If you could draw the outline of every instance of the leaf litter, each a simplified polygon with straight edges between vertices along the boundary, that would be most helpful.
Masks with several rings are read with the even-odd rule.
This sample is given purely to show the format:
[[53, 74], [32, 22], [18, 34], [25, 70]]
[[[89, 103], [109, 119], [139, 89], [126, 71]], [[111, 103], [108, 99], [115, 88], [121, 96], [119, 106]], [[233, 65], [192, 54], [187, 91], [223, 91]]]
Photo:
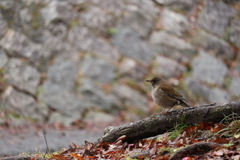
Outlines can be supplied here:
[[51, 157], [51, 160], [86, 160], [101, 159], [120, 160], [124, 159], [129, 160], [133, 159], [148, 160], [148, 159], [155, 160], [181, 159], [186, 160], [203, 160], [210, 159], [208, 160], [221, 159], [227, 159], [240, 160], [240, 125], [235, 124], [239, 124], [239, 120], [236, 122], [233, 121], [230, 125], [224, 124], [202, 123], [195, 126], [191, 126], [187, 127], [181, 131], [179, 135], [173, 138], [170, 138], [171, 132], [163, 134], [163, 135], [149, 139], [145, 139], [132, 143], [124, 142], [124, 140], [127, 135], [124, 135], [118, 138], [115, 143], [109, 143], [101, 142], [97, 144], [85, 141], [85, 145], [79, 146], [74, 143], [67, 149], [65, 149], [60, 153]]

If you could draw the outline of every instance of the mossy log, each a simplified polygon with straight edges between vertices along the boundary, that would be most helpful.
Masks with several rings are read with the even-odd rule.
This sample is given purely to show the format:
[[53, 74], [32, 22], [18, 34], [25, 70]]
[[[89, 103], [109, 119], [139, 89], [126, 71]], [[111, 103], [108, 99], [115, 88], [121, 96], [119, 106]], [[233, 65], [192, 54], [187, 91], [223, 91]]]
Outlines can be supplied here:
[[106, 127], [104, 135], [98, 139], [95, 143], [98, 143], [102, 141], [111, 143], [116, 141], [119, 137], [124, 136], [124, 141], [131, 142], [145, 138], [147, 138], [161, 134], [165, 133], [173, 128], [178, 124], [184, 124], [191, 125], [198, 124], [202, 122], [210, 122], [219, 123], [225, 118], [230, 115], [240, 115], [240, 101], [234, 101], [229, 103], [219, 104], [211, 104], [186, 108], [165, 113], [161, 115], [153, 115], [147, 118], [134, 122], [115, 127], [111, 126]]

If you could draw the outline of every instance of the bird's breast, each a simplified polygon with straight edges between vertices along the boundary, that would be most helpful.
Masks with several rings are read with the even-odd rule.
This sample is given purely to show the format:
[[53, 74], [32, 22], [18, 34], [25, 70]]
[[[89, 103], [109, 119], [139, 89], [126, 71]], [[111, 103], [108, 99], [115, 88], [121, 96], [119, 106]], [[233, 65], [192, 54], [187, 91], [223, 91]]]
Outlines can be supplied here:
[[156, 103], [160, 106], [164, 108], [170, 108], [179, 103], [178, 100], [172, 98], [168, 96], [167, 96], [165, 92], [158, 88], [153, 88], [152, 93], [152, 97], [155, 102]]
[[156, 98], [164, 94], [164, 92], [160, 89], [157, 87], [156, 87], [152, 89], [152, 97], [154, 101], [158, 100]]

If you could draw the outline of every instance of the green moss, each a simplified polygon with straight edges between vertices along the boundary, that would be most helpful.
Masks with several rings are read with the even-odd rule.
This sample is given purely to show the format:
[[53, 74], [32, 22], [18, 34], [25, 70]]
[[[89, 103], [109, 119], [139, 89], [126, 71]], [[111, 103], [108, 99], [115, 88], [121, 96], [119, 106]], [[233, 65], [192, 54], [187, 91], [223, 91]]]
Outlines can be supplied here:
[[109, 35], [113, 35], [117, 33], [117, 29], [115, 28], [109, 28], [107, 31], [107, 32]]
[[229, 33], [231, 28], [230, 26], [227, 26], [224, 33], [223, 38], [225, 41], [228, 41], [229, 37]]
[[5, 70], [4, 69], [0, 69], [0, 86], [1, 84], [0, 88], [1, 86], [0, 90], [0, 92], [2, 87], [5, 88], [4, 86], [7, 86], [6, 81], [5, 77], [4, 79], [4, 74]]
[[39, 96], [43, 91], [43, 90], [42, 86], [38, 86], [37, 89], [36, 93], [36, 97], [40, 97]]
[[173, 130], [169, 133], [169, 139], [173, 139], [180, 135], [184, 129], [188, 127], [189, 126], [183, 123], [185, 122], [181, 122], [181, 124], [179, 124], [175, 125]]
[[226, 77], [224, 81], [224, 83], [223, 83], [225, 88], [229, 88], [229, 87], [231, 83], [231, 78], [230, 77]]
[[50, 158], [54, 156], [55, 155], [57, 155], [61, 153], [63, 151], [58, 151], [51, 153], [46, 153], [48, 154], [39, 151], [35, 151], [37, 152], [31, 154], [27, 152], [23, 153], [20, 153], [19, 156], [30, 156], [42, 158]]
[[126, 160], [139, 160], [135, 158], [133, 159], [129, 157], [126, 157]]
[[159, 154], [163, 154], [165, 152], [174, 153], [174, 149], [172, 148], [168, 148], [162, 147], [159, 152]]
[[34, 10], [32, 14], [33, 18], [32, 19], [32, 28], [34, 29], [38, 29], [39, 27], [38, 18], [39, 16], [37, 10]]
[[235, 101], [235, 100], [239, 100], [239, 96], [235, 95], [233, 97], [232, 95], [232, 100]]
[[8, 113], [6, 117], [9, 118], [19, 119], [23, 118], [19, 115], [15, 113], [9, 113], [9, 115]]
[[31, 8], [30, 12], [31, 10], [32, 18], [31, 25], [34, 30], [36, 30], [43, 24], [40, 24], [41, 19], [39, 18], [41, 18], [40, 14], [40, 10], [46, 5], [33, 3], [30, 7]]
[[74, 27], [78, 24], [78, 20], [74, 19], [76, 20], [74, 20], [69, 23], [68, 29], [70, 29]]

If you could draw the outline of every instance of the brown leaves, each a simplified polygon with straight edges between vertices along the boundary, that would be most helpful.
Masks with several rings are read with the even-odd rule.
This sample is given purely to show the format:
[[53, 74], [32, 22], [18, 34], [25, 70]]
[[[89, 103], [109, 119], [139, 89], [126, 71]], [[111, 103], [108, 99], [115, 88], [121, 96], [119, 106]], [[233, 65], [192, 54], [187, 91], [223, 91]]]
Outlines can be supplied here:
[[[78, 146], [73, 143], [68, 150], [63, 151], [61, 154], [53, 156], [51, 159], [61, 160], [70, 159], [78, 160], [103, 159], [111, 159], [118, 160], [122, 158], [143, 159], [164, 160], [170, 159], [170, 158], [175, 156], [178, 159], [190, 160], [203, 159], [240, 159], [240, 151], [236, 149], [240, 144], [240, 136], [231, 136], [235, 134], [238, 135], [236, 127], [233, 129], [226, 127], [230, 127], [222, 124], [202, 123], [197, 126], [191, 126], [186, 128], [176, 137], [172, 139], [168, 138], [170, 133], [166, 133], [159, 138], [139, 140], [138, 142], [132, 143], [123, 142], [127, 135], [120, 136], [114, 143], [107, 143], [101, 142], [98, 144], [94, 144], [90, 142], [85, 142], [85, 146]], [[231, 144], [227, 146], [225, 144]], [[174, 150], [178, 150], [177, 152]]]
[[66, 156], [57, 155], [54, 155], [54, 156], [49, 159], [52, 160], [68, 160], [64, 157]]
[[122, 146], [120, 147], [117, 146], [109, 143], [104, 143], [102, 142], [96, 145], [90, 142], [85, 141], [85, 145], [84, 147], [78, 146], [73, 143], [73, 146], [75, 147], [69, 147], [71, 148], [61, 153], [60, 155], [66, 157], [66, 159], [75, 159], [80, 160], [85, 159], [96, 159], [100, 158], [107, 159], [112, 159], [110, 158], [118, 159], [123, 158], [124, 149]]

